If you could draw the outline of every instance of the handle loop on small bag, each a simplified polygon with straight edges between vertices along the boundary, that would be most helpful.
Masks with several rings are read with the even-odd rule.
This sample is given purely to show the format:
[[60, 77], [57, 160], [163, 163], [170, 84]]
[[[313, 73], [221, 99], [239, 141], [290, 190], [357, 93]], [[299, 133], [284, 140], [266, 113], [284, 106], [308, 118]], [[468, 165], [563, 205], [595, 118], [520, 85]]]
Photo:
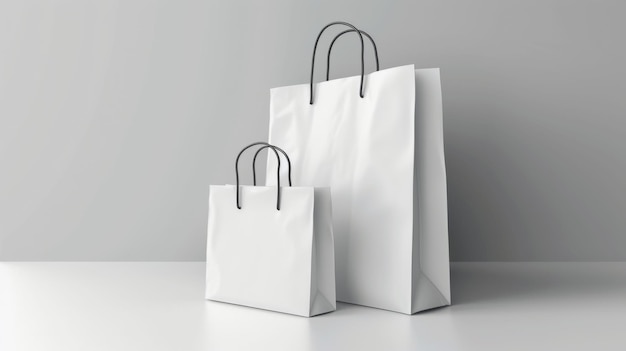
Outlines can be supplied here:
[[349, 23], [340, 21], [336, 21], [328, 24], [320, 31], [315, 42], [312, 58], [311, 74], [310, 79], [310, 104], [313, 105], [313, 83], [315, 63], [315, 56], [318, 43], [324, 31], [328, 28], [334, 25], [342, 25], [347, 26], [353, 29], [359, 36], [361, 44], [361, 71], [360, 90], [359, 92], [362, 99], [364, 96], [363, 86], [364, 84], [364, 44], [363, 37], [361, 33], [356, 27]]
[[[331, 52], [335, 43], [339, 38], [345, 34], [356, 31], [353, 29], [348, 29], [338, 34], [332, 41], [329, 48], [327, 55], [327, 60], [326, 81], [329, 81], [330, 63]], [[371, 36], [367, 33], [365, 31], [359, 30], [360, 33], [368, 38], [372, 44], [375, 56], [376, 67], [376, 71], [380, 70], [378, 50], [375, 42]]]
[[284, 150], [276, 146], [265, 145], [257, 150], [254, 155], [253, 160], [252, 166], [253, 178], [253, 185], [256, 186], [256, 161], [258, 156], [261, 151], [267, 148], [271, 147], [281, 152], [285, 157], [288, 163], [288, 176], [289, 186], [292, 186], [291, 168], [291, 164], [290, 159]]
[[[278, 148], [268, 143], [264, 142], [256, 142], [247, 146], [241, 150], [237, 156], [235, 163], [236, 183], [236, 205], [238, 209], [241, 209], [242, 207], [240, 203], [240, 184], [238, 167], [238, 163], [241, 156], [246, 150], [254, 146], [259, 145], [264, 145], [264, 148], [267, 147], [271, 148], [274, 152], [277, 158], [277, 202], [276, 206], [277, 210], [280, 210], [281, 200], [280, 172], [280, 157], [277, 151]], [[280, 150], [285, 156], [288, 162], [289, 168], [289, 174], [291, 174], [291, 163], [289, 158], [285, 152], [281, 148]], [[291, 187], [291, 178], [289, 181]]]

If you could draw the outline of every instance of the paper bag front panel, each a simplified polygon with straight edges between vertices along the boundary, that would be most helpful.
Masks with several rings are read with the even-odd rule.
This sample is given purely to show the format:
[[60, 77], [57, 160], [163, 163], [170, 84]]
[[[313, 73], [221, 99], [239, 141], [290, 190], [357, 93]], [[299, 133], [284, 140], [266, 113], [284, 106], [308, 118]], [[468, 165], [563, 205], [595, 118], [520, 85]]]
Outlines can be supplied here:
[[[330, 186], [332, 195], [336, 262], [337, 300], [407, 313], [411, 312], [413, 236], [413, 193], [415, 82], [414, 67], [410, 65], [374, 72], [366, 76], [364, 99], [359, 96], [360, 76], [328, 81], [316, 84], [314, 105], [309, 105], [309, 84], [271, 89], [269, 142], [282, 147], [292, 158], [294, 183], [307, 186]], [[275, 160], [268, 159], [268, 170], [276, 169]], [[274, 184], [273, 176], [267, 176], [268, 184]]]
[[314, 222], [314, 192], [313, 188], [295, 187], [282, 187], [280, 211], [276, 209], [277, 190], [275, 186], [263, 187], [241, 186], [241, 210], [236, 207], [235, 185], [226, 186], [211, 186], [209, 198], [209, 219], [207, 249], [207, 272], [206, 299], [215, 300], [304, 316], [310, 316], [310, 300], [312, 265], [312, 253]]

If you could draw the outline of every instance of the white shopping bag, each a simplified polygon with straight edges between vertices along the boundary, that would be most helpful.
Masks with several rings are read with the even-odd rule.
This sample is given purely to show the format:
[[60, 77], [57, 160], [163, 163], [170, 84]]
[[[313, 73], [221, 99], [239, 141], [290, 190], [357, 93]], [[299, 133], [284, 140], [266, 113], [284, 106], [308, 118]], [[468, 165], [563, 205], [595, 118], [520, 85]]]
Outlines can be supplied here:
[[[309, 186], [330, 186], [332, 194], [336, 260], [337, 300], [410, 314], [420, 311], [450, 304], [450, 294], [446, 180], [443, 139], [441, 86], [439, 69], [415, 69], [413, 64], [342, 79], [271, 89], [269, 142], [283, 146], [294, 162], [294, 182]], [[276, 168], [275, 160], [268, 160], [268, 169]], [[356, 31], [354, 27], [344, 22], [335, 22], [325, 27], [320, 34], [332, 24], [346, 24]], [[268, 177], [268, 184], [276, 184], [272, 177]]]
[[254, 143], [240, 152], [236, 164], [237, 185], [210, 186], [207, 248], [206, 299], [237, 304], [309, 317], [336, 310], [335, 289], [334, 248], [332, 226], [330, 188], [298, 187], [264, 186], [240, 186], [237, 164], [242, 153], [251, 146], [266, 145], [278, 156], [277, 150], [281, 151], [290, 163], [287, 156], [282, 149], [263, 143]]

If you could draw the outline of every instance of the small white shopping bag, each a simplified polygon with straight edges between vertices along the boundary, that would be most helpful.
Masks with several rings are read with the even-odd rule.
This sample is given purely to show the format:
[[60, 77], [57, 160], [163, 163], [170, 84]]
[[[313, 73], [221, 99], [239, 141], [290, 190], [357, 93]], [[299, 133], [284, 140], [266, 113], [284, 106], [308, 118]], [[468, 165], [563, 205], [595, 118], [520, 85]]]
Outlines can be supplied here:
[[237, 158], [236, 167], [237, 185], [210, 186], [207, 248], [206, 299], [225, 302], [309, 317], [336, 310], [335, 289], [334, 245], [333, 241], [330, 188], [281, 186], [279, 181], [275, 186], [239, 186], [238, 165], [240, 155], [251, 146], [262, 145], [270, 148], [278, 156], [277, 150], [281, 151], [290, 164], [288, 157], [280, 148], [262, 142], [252, 144], [242, 150]]

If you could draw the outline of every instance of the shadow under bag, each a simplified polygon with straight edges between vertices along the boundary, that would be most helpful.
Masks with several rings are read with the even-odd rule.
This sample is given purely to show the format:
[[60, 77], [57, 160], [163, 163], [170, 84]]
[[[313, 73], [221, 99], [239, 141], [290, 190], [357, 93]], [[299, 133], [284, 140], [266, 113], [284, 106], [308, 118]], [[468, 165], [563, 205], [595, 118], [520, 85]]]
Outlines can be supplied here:
[[[249, 145], [240, 152], [235, 165], [237, 185], [210, 186], [207, 248], [206, 299], [260, 308], [308, 317], [336, 310], [334, 252], [330, 190], [326, 187], [291, 187], [291, 162], [282, 149], [262, 142]], [[239, 186], [238, 161], [243, 152], [255, 145], [264, 145], [257, 153], [264, 148], [273, 150], [277, 160], [277, 186]], [[277, 150], [284, 154], [289, 166], [289, 187], [280, 187], [280, 159]]]
[[[441, 83], [439, 69], [416, 69], [412, 64], [364, 74], [364, 35], [375, 45], [370, 36], [345, 22], [334, 22], [323, 28], [315, 44], [310, 84], [298, 85], [271, 89], [269, 141], [282, 147], [290, 154], [294, 163], [294, 181], [305, 186], [330, 186], [332, 193], [336, 264], [337, 300], [410, 314], [420, 311], [451, 304], [450, 289], [446, 182], [443, 136]], [[317, 45], [324, 30], [337, 23], [351, 27], [334, 38], [354, 31], [361, 42], [361, 75], [313, 84], [313, 70]], [[272, 158], [268, 162], [268, 170], [275, 169], [277, 163]], [[269, 175], [267, 184], [276, 184]]]

